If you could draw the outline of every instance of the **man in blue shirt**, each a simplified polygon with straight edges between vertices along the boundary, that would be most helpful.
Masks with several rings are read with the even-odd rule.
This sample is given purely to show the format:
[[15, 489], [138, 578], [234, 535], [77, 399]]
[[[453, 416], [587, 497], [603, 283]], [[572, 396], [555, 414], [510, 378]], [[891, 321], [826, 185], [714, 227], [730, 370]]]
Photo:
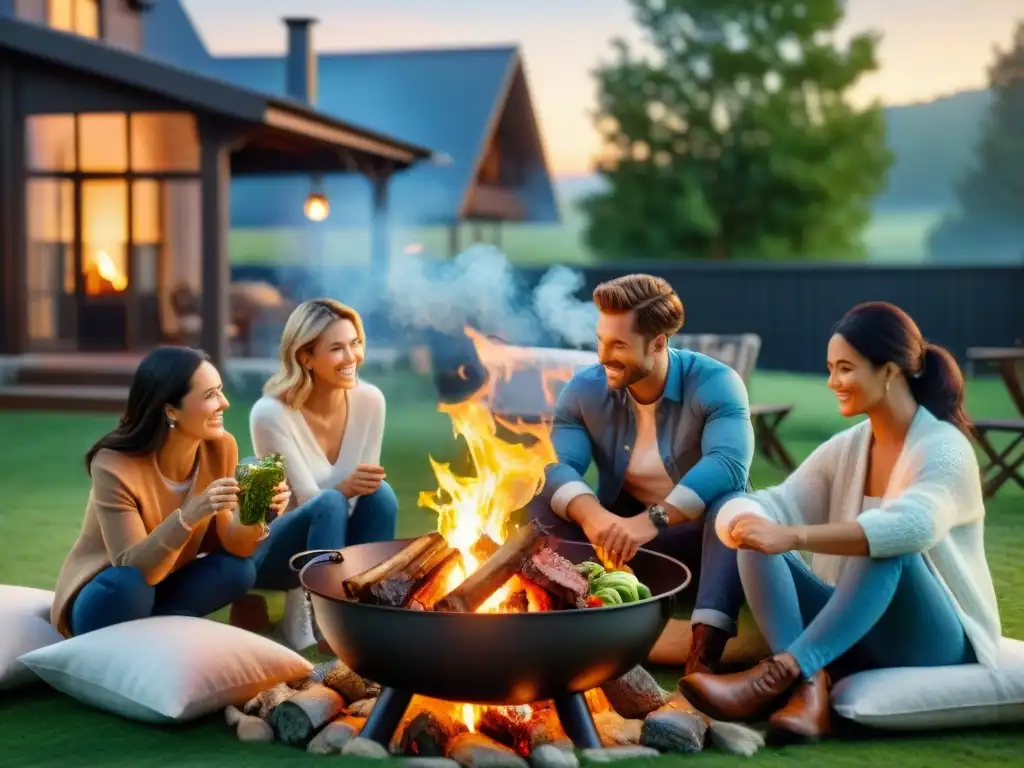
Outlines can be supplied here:
[[[683, 325], [683, 303], [665, 279], [634, 273], [599, 285], [592, 296], [600, 312], [597, 327], [599, 363], [576, 373], [558, 397], [551, 436], [559, 461], [547, 467], [545, 487], [530, 507], [533, 516], [566, 540], [588, 540], [613, 564], [627, 563], [641, 546], [660, 551], [686, 563], [699, 581], [692, 621], [693, 639], [685, 673], [715, 670], [728, 639], [735, 634], [737, 616], [744, 598], [736, 563], [736, 552], [722, 544], [715, 532], [713, 518], [723, 502], [746, 489], [755, 444], [745, 386], [733, 368], [698, 353], [670, 348], [667, 342]], [[596, 494], [582, 478], [593, 461], [598, 469], [598, 488]]]

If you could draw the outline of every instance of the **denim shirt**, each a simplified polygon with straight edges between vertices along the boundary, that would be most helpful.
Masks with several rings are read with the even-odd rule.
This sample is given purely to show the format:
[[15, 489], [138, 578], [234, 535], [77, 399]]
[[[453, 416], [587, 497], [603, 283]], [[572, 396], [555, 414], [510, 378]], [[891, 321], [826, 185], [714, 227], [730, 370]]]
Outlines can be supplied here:
[[[666, 470], [676, 487], [665, 501], [695, 519], [720, 496], [746, 489], [754, 450], [754, 438], [746, 389], [738, 374], [729, 366], [700, 353], [670, 348], [668, 374], [665, 389], [657, 410], [656, 421], [658, 448]], [[598, 364], [578, 371], [562, 391], [556, 404], [551, 436], [559, 462], [546, 467], [546, 480], [542, 495], [562, 517], [566, 504], [578, 494], [591, 492], [582, 479], [592, 462], [596, 463], [599, 476], [597, 499], [608, 509], [619, 499], [636, 436], [636, 419], [628, 392], [609, 389], [604, 367]]]

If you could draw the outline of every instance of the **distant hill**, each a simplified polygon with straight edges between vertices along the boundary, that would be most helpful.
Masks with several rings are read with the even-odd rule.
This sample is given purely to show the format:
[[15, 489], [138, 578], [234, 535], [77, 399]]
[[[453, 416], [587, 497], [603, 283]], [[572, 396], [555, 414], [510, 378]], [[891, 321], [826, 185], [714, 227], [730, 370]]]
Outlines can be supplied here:
[[[980, 134], [991, 98], [990, 92], [983, 90], [961, 92], [927, 102], [886, 107], [888, 140], [897, 160], [889, 171], [888, 187], [876, 201], [878, 208], [944, 208], [954, 201], [954, 184], [972, 161], [975, 146]], [[568, 203], [601, 188], [602, 180], [595, 175], [559, 177], [556, 182], [559, 197]]]

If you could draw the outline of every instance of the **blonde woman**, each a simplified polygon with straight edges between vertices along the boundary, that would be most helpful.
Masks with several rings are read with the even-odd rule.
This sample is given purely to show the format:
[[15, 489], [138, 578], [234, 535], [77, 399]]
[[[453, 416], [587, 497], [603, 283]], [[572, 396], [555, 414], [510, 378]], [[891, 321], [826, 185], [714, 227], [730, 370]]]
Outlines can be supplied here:
[[278, 451], [285, 459], [293, 505], [271, 523], [269, 536], [256, 555], [257, 588], [288, 590], [282, 628], [286, 643], [298, 650], [316, 643], [309, 606], [296, 576], [287, 566], [289, 556], [306, 549], [338, 549], [347, 545], [394, 539], [399, 504], [379, 465], [385, 417], [385, 401], [380, 389], [359, 379], [358, 371], [365, 357], [365, 334], [359, 313], [332, 299], [315, 299], [300, 304], [289, 316], [280, 343], [281, 369], [265, 384], [263, 397], [251, 408], [250, 427], [253, 446], [259, 457]]

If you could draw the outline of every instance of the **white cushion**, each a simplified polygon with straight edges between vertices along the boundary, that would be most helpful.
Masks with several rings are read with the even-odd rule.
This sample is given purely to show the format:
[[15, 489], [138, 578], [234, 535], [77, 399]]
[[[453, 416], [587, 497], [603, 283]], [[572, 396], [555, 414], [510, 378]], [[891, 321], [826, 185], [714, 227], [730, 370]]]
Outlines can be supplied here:
[[0, 666], [0, 692], [38, 681], [38, 678], [18, 660], [20, 656], [34, 650], [57, 643], [63, 639], [50, 622], [50, 612], [54, 596], [54, 592], [33, 588], [16, 586], [0, 585]]
[[188, 721], [232, 705], [240, 705], [267, 688], [308, 675], [313, 666], [300, 655], [271, 640], [244, 630], [211, 620], [189, 617], [165, 616], [127, 622], [80, 635], [21, 657], [21, 661], [52, 687], [84, 703], [140, 722], [163, 723]]
[[835, 685], [831, 698], [834, 709], [840, 716], [869, 727], [891, 730], [935, 730], [951, 728], [989, 726], [1024, 721], [1024, 642], [1004, 637], [1000, 643], [997, 669], [990, 669], [978, 664], [943, 667], [898, 668], [866, 671], [849, 676]]

